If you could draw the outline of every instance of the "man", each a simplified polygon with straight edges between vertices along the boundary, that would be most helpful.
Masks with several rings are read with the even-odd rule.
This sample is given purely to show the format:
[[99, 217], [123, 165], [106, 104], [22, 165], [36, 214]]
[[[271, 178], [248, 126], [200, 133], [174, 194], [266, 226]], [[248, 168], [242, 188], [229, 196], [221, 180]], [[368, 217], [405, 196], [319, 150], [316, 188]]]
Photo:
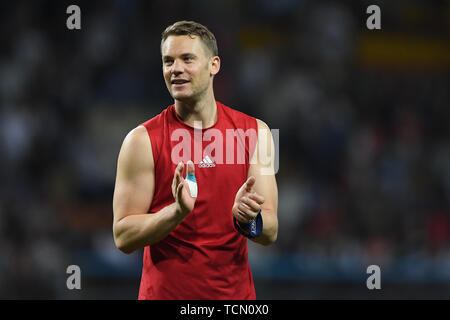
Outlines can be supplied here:
[[[157, 116], [138, 126], [126, 136], [119, 154], [113, 205], [114, 215], [113, 230], [116, 246], [127, 254], [144, 247], [143, 267], [138, 299], [256, 299], [255, 290], [247, 256], [247, 238], [264, 245], [272, 244], [276, 239], [278, 230], [277, 209], [278, 194], [274, 171], [264, 171], [273, 166], [274, 151], [272, 138], [266, 124], [261, 121], [225, 106], [215, 100], [213, 89], [213, 78], [221, 69], [215, 36], [203, 25], [190, 21], [180, 21], [168, 27], [162, 34], [161, 49], [164, 79], [174, 102]], [[270, 163], [259, 161], [258, 148], [269, 154]], [[202, 144], [214, 137], [214, 147]]]

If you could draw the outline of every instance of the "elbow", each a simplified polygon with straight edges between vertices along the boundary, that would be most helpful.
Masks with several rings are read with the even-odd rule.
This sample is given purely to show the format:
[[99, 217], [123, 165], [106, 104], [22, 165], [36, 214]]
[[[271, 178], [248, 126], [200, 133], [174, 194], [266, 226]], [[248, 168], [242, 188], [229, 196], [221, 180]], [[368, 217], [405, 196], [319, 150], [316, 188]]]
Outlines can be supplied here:
[[115, 225], [113, 229], [114, 242], [117, 248], [122, 252], [126, 254], [130, 254], [135, 251], [135, 249], [131, 247], [129, 242], [124, 240], [123, 233], [119, 232], [117, 227]]
[[135, 251], [133, 248], [132, 248], [127, 244], [119, 239], [115, 240], [115, 244], [118, 249], [122, 252], [126, 254], [130, 254]]
[[277, 232], [276, 232], [269, 237], [267, 239], [263, 244], [264, 246], [268, 246], [274, 243], [275, 241], [276, 243], [277, 237]]
[[270, 235], [265, 236], [257, 238], [256, 242], [264, 246], [268, 246], [275, 242], [277, 238], [277, 233], [276, 231]]
[[270, 244], [274, 243], [275, 241], [276, 243], [278, 232], [276, 231], [273, 236], [272, 236], [270, 240], [271, 240]]
[[270, 230], [267, 235], [262, 242], [262, 243], [264, 246], [268, 246], [273, 243], [276, 242], [278, 234], [278, 222], [277, 220]]

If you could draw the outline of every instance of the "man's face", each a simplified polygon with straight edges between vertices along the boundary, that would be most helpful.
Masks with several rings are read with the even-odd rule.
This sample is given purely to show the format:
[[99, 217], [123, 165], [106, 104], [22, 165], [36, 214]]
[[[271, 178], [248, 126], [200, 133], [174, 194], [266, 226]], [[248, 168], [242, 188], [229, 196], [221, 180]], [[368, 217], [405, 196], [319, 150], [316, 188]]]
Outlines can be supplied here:
[[210, 86], [212, 82], [212, 76], [215, 72], [211, 68], [212, 57], [207, 51], [199, 37], [195, 36], [182, 35], [180, 36], [169, 36], [162, 44], [163, 75], [168, 89], [173, 98], [181, 101], [198, 100], [206, 91]]

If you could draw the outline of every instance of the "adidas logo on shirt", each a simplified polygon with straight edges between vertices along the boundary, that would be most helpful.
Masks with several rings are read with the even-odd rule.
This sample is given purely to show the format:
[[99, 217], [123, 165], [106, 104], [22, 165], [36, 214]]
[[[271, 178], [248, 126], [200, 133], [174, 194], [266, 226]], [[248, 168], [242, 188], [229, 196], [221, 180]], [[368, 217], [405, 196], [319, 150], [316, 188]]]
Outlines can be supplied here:
[[216, 165], [210, 158], [209, 156], [205, 156], [203, 160], [199, 163], [198, 167], [200, 168], [207, 167], [215, 167]]

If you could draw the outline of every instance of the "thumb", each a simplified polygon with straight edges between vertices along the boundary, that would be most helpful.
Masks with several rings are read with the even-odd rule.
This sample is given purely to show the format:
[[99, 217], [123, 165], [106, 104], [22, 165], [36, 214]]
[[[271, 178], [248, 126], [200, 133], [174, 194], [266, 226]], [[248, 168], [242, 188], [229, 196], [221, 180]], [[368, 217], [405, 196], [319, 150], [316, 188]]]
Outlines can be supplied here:
[[194, 163], [190, 160], [188, 160], [187, 163], [187, 174], [194, 175], [195, 175], [195, 168]]
[[247, 192], [250, 192], [256, 181], [256, 178], [254, 176], [250, 176], [247, 180], [245, 184], [245, 188]]

